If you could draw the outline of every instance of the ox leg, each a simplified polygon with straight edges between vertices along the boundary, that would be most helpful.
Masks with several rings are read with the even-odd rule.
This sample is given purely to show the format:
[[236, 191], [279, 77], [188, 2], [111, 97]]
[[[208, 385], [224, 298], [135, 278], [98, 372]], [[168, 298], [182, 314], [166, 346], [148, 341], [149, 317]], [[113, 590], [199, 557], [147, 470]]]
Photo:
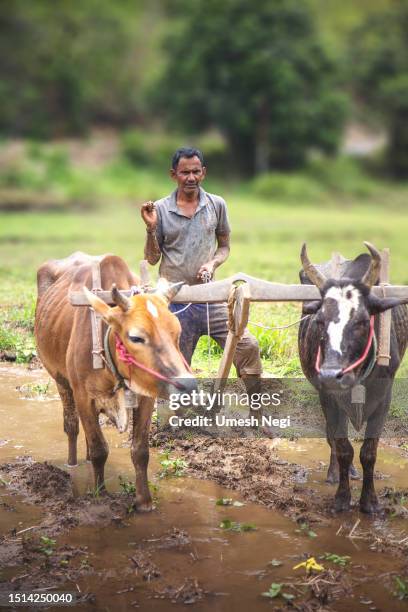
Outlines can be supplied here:
[[133, 430], [131, 452], [131, 456], [135, 471], [136, 484], [135, 505], [137, 510], [143, 512], [149, 512], [152, 508], [152, 501], [148, 483], [147, 470], [149, 459], [149, 436], [151, 417], [154, 406], [154, 400], [144, 396], [139, 396], [139, 406], [133, 409]]
[[86, 395], [75, 396], [75, 402], [78, 409], [81, 420], [85, 433], [87, 444], [87, 452], [89, 451], [90, 459], [92, 463], [94, 475], [95, 490], [99, 492], [105, 490], [104, 475], [104, 467], [109, 453], [109, 449], [100, 427], [98, 418], [98, 414], [95, 408], [94, 401], [89, 399]]
[[360, 450], [360, 459], [363, 469], [363, 484], [360, 502], [360, 510], [365, 513], [371, 514], [377, 512], [379, 508], [378, 500], [375, 492], [374, 483], [374, 467], [376, 462], [377, 454], [378, 438], [366, 438]]
[[68, 438], [68, 459], [67, 463], [68, 467], [73, 467], [77, 466], [77, 439], [79, 431], [79, 420], [75, 405], [73, 394], [68, 382], [58, 382], [57, 385], [58, 390], [63, 406], [64, 430]]
[[330, 484], [334, 484], [339, 482], [339, 467], [336, 452], [336, 447], [335, 440], [327, 437], [327, 441], [330, 447], [330, 461], [327, 473], [326, 482]]
[[[327, 441], [330, 447], [330, 461], [327, 473], [326, 482], [330, 484], [334, 484], [339, 482], [339, 467], [336, 454], [336, 445], [334, 439], [327, 438]], [[356, 480], [360, 479], [360, 475], [358, 471], [355, 467], [353, 463], [350, 464], [349, 474], [351, 479]]]
[[349, 471], [353, 460], [354, 452], [352, 445], [347, 438], [340, 438], [335, 440], [336, 446], [336, 453], [339, 466], [339, 485], [335, 497], [335, 510], [339, 512], [349, 510], [350, 506], [351, 496], [349, 480]]

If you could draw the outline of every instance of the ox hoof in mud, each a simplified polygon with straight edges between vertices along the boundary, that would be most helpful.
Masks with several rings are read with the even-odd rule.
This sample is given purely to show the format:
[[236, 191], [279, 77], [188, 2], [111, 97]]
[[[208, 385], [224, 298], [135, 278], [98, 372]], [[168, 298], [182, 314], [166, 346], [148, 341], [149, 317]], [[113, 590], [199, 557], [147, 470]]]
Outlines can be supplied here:
[[337, 495], [336, 493], [335, 500], [335, 511], [339, 513], [349, 511], [351, 506], [351, 497], [350, 495], [342, 494]]
[[153, 509], [153, 505], [151, 500], [149, 501], [139, 501], [136, 499], [134, 504], [137, 512], [142, 513], [147, 513], [152, 511]]
[[364, 497], [362, 496], [360, 500], [360, 512], [367, 514], [379, 514], [383, 511], [381, 506], [379, 503], [376, 495], [374, 494]]

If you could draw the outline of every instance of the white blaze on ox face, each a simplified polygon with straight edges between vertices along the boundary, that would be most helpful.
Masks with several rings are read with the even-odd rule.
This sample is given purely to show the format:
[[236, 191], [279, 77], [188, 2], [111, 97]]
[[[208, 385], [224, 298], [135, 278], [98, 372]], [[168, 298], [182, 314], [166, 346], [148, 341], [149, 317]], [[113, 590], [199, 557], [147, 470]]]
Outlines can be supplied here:
[[331, 348], [335, 351], [341, 354], [341, 343], [343, 338], [344, 330], [351, 317], [358, 309], [361, 297], [361, 292], [352, 285], [348, 285], [344, 287], [331, 287], [327, 292], [324, 299], [331, 298], [337, 302], [338, 310], [338, 320], [330, 322], [327, 329]]
[[147, 300], [147, 309], [151, 315], [155, 318], [159, 318], [157, 317], [159, 316], [157, 308], [153, 302], [149, 300]]

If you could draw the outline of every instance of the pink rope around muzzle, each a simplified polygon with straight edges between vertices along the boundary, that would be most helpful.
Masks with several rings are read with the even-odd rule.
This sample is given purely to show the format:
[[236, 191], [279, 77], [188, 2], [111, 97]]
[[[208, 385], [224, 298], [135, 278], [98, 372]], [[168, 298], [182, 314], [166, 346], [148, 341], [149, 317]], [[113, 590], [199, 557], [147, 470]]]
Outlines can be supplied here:
[[[175, 380], [163, 375], [158, 372], [139, 362], [129, 353], [117, 333], [115, 333], [115, 342], [116, 350], [119, 360], [128, 365], [130, 370], [130, 366], [135, 366], [154, 377], [158, 379], [168, 383], [181, 390], [185, 387], [180, 383], [176, 382]], [[183, 356], [182, 356], [185, 366], [191, 373], [191, 369], [185, 360]]]
[[[374, 314], [370, 318], [370, 329], [367, 344], [363, 353], [360, 358], [350, 365], [340, 371], [342, 375], [353, 370], [365, 361], [372, 345], [374, 334]], [[321, 370], [320, 366], [321, 358], [321, 349], [319, 343], [315, 364], [315, 369], [319, 374]]]

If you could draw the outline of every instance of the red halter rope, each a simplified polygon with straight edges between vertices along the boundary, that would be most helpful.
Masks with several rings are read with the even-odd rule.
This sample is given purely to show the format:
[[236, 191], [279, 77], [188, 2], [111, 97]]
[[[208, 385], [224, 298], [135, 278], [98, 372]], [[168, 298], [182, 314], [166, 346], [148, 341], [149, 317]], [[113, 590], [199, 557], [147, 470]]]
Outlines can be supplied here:
[[[363, 363], [367, 356], [371, 347], [373, 341], [374, 333], [374, 317], [373, 314], [370, 318], [370, 329], [367, 344], [363, 353], [359, 359], [352, 364], [341, 370], [341, 375], [351, 371], [357, 367], [362, 363]], [[316, 358], [315, 367], [316, 370], [319, 374], [321, 370], [320, 366], [321, 356], [321, 349], [319, 344]]]
[[[134, 359], [134, 358], [127, 350], [117, 333], [115, 333], [115, 344], [118, 357], [122, 362], [126, 363], [129, 367], [129, 373], [132, 365], [137, 367], [142, 370], [158, 379], [171, 384], [177, 388], [182, 390], [184, 387], [181, 383], [175, 382], [177, 381], [171, 379], [148, 367]], [[182, 354], [181, 354], [183, 362], [187, 369], [191, 374], [192, 371], [189, 365]]]

